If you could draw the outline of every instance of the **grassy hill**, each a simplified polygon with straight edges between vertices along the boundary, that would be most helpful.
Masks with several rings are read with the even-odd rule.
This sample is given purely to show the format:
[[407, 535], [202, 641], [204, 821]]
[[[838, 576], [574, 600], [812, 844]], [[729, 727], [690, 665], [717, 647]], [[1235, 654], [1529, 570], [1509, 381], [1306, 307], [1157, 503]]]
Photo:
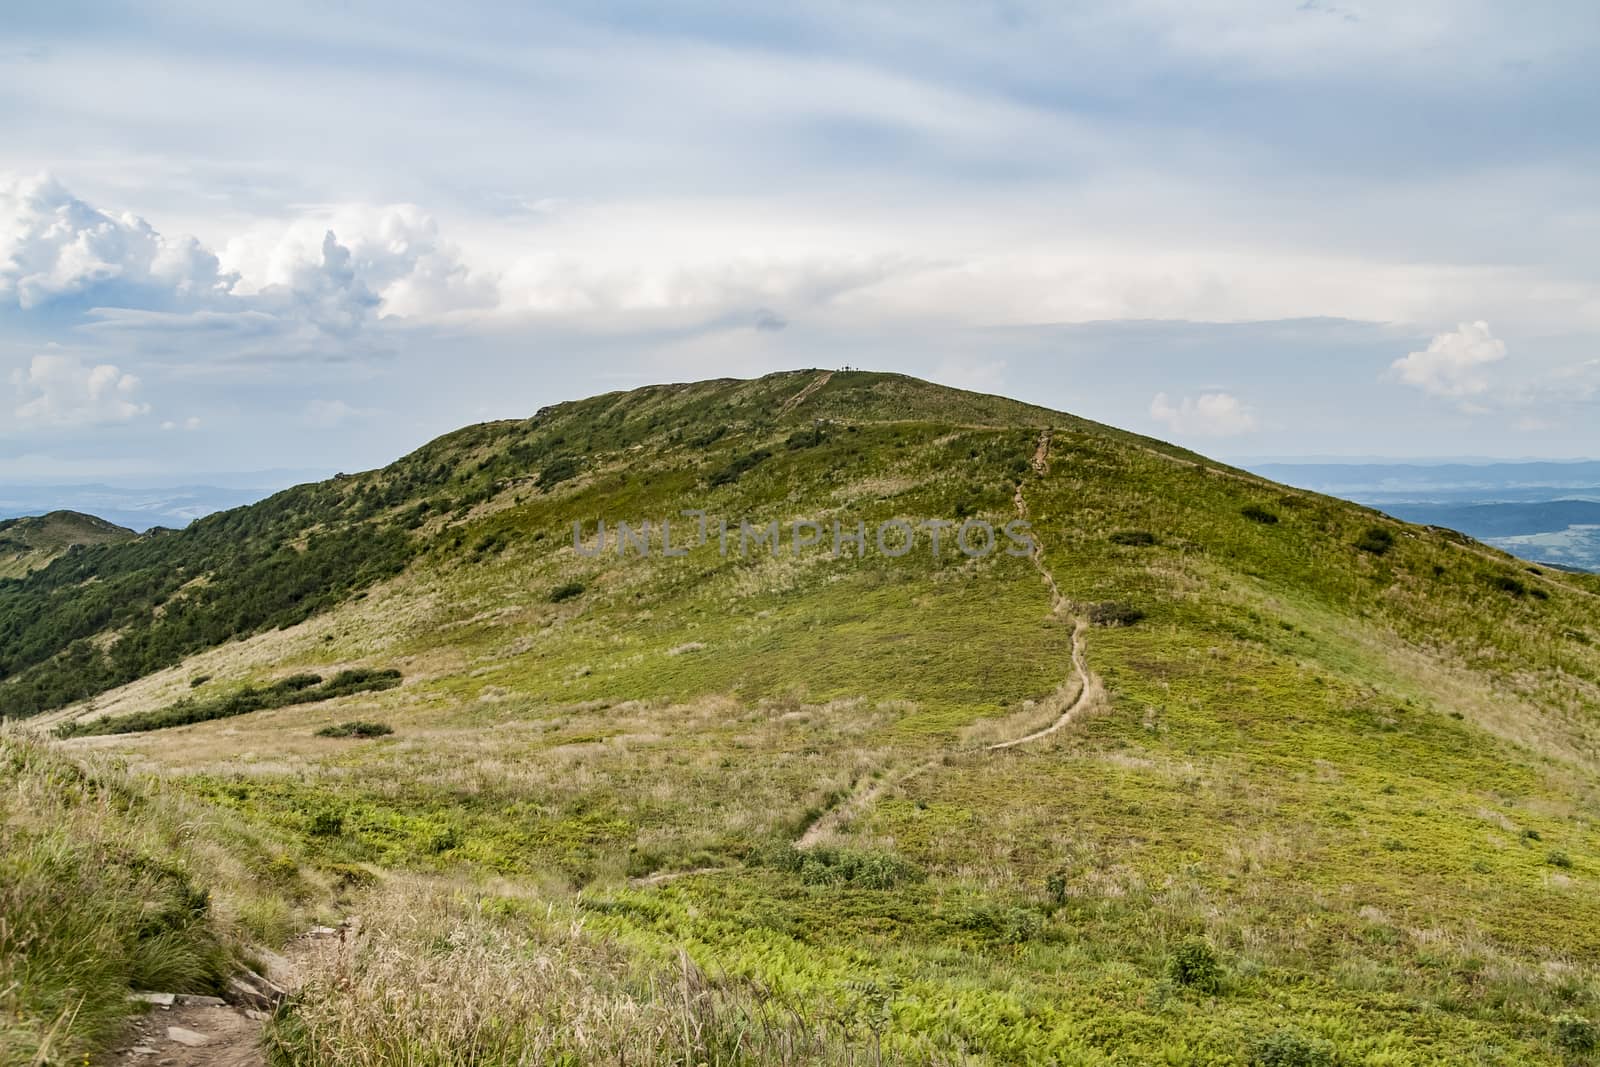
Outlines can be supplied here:
[[[359, 911], [362, 931], [351, 953], [308, 967], [305, 994], [271, 1031], [287, 1062], [327, 1063], [516, 1063], [531, 1048], [540, 1062], [877, 1062], [1121, 1064], [1502, 1064], [1588, 1062], [1600, 1009], [1600, 734], [1600, 579], [1529, 566], [1451, 531], [1409, 526], [1352, 504], [1286, 488], [1174, 447], [1067, 415], [888, 374], [801, 372], [615, 393], [449, 434], [385, 469], [298, 488], [159, 538], [81, 550], [0, 591], [0, 710], [32, 729], [69, 734], [67, 758], [124, 757], [215, 817], [218, 839], [276, 841], [278, 868], [300, 879], [284, 909]], [[1029, 521], [1037, 551], [967, 556], [921, 528], [905, 555], [873, 536], [884, 521]], [[739, 551], [740, 521], [757, 530], [777, 519], [782, 551]], [[653, 524], [650, 555], [614, 549], [622, 521]], [[833, 552], [833, 523], [867, 529], [865, 551]], [[577, 551], [574, 522], [592, 549], [598, 520], [608, 523], [609, 552]], [[796, 521], [815, 523], [821, 542], [792, 553]], [[661, 553], [662, 520], [684, 555]]]
[[0, 521], [0, 580], [25, 577], [32, 572], [43, 568], [75, 546], [114, 544], [129, 541], [137, 536], [133, 531], [90, 515], [59, 509], [40, 516], [32, 516]]

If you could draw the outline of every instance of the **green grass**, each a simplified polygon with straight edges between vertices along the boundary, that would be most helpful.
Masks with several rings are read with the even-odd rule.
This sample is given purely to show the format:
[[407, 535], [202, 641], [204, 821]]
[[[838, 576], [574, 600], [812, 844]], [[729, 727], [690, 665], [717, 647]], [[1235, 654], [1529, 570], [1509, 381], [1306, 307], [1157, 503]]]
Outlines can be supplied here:
[[292, 675], [266, 686], [246, 686], [230, 694], [203, 700], [186, 699], [159, 709], [122, 715], [109, 715], [87, 720], [68, 720], [57, 729], [57, 735], [63, 738], [144, 732], [238, 716], [261, 710], [318, 702], [358, 693], [377, 692], [397, 687], [402, 681], [401, 671], [393, 669], [354, 668], [341, 671], [326, 681], [319, 675], [308, 673]]
[[[747, 1022], [768, 1008], [830, 1021], [814, 1059], [839, 1062], [863, 1047], [916, 1062], [1409, 1065], [1583, 1062], [1600, 1006], [1599, 586], [1588, 576], [1538, 573], [1458, 535], [1408, 526], [1361, 507], [1277, 486], [1171, 447], [1058, 414], [884, 375], [839, 374], [787, 412], [810, 373], [650, 389], [558, 406], [529, 421], [469, 428], [337, 489], [377, 523], [400, 520], [414, 552], [406, 572], [293, 628], [211, 650], [153, 678], [140, 698], [159, 710], [201, 673], [219, 693], [334, 664], [402, 665], [406, 687], [194, 726], [179, 746], [134, 733], [115, 740], [238, 831], [282, 842], [290, 864], [320, 878], [357, 870], [378, 884], [351, 906], [392, 918], [355, 974], [284, 1021], [280, 1039], [306, 1062], [376, 1062], [374, 1048], [438, 1063], [475, 973], [512, 973], [517, 953], [601, 953], [595, 996], [663, 1026], [697, 1017], [649, 992], [683, 963]], [[677, 559], [575, 555], [573, 521], [673, 519], [689, 507], [750, 521], [1010, 518], [1019, 485], [1064, 615], [1028, 559], [903, 556], [722, 557], [714, 540]], [[1093, 617], [1086, 657], [1106, 696], [1067, 730], [1000, 752], [988, 744], [1033, 731], [1071, 668], [1074, 616]], [[379, 1008], [403, 982], [403, 963], [446, 976], [449, 1009], [397, 1018]], [[506, 1042], [572, 1016], [582, 991], [564, 984], [529, 990]], [[396, 733], [356, 746], [315, 739], [331, 717], [391, 724]], [[793, 845], [822, 812], [864, 795], [858, 814], [814, 850]], [[559, 947], [522, 912], [540, 909], [583, 927], [583, 948]], [[604, 1048], [676, 1060], [659, 1039], [629, 1030]], [[443, 881], [454, 895], [413, 924], [405, 910]], [[1042, 427], [1053, 426], [1048, 475], [1030, 464]], [[575, 1063], [607, 1053], [566, 1046]]]
[[135, 989], [215, 994], [253, 940], [281, 940], [293, 925], [293, 898], [312, 892], [291, 865], [272, 867], [278, 846], [240, 826], [219, 827], [215, 814], [103, 762], [68, 759], [44, 743], [0, 733], [0, 1063], [74, 1063], [116, 1037], [130, 1011], [128, 996]]

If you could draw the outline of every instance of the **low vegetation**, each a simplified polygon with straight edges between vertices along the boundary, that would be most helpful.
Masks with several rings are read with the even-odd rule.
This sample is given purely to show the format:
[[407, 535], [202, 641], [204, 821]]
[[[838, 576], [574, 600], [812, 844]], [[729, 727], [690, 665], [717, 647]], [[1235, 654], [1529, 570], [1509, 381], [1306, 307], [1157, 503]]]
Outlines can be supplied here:
[[[263, 848], [260, 881], [299, 902], [336, 883], [341, 914], [362, 917], [344, 950], [311, 962], [305, 994], [272, 1023], [271, 1040], [285, 1063], [511, 1063], [520, 1047], [553, 1062], [1427, 1066], [1589, 1062], [1600, 1005], [1600, 823], [1596, 823], [1599, 581], [1549, 570], [1538, 576], [1468, 538], [1379, 519], [1367, 509], [1270, 484], [1178, 449], [1054, 413], [884, 375], [837, 374], [786, 409], [816, 373], [618, 393], [452, 434], [385, 470], [329, 483], [312, 510], [408, 537], [404, 573], [354, 588], [281, 632], [249, 628], [102, 699], [120, 715], [227, 698], [236, 681], [398, 664], [408, 684], [363, 695], [345, 710], [291, 703], [170, 734], [131, 733], [92, 743], [153, 769], [189, 814]], [[573, 520], [677, 518], [682, 506], [716, 505], [712, 518], [880, 520], [970, 514], [1001, 524], [1025, 509], [1040, 544], [1037, 558], [872, 554], [722, 557], [713, 538], [681, 558], [574, 558]], [[370, 744], [327, 742], [316, 731], [348, 719], [393, 725], [393, 739]], [[207, 912], [224, 944], [236, 913], [224, 865]], [[1077, 656], [1090, 671], [1080, 713], [1054, 733], [1040, 733], [1078, 700]], [[581, 456], [581, 475], [542, 485], [542, 468]], [[1395, 537], [1383, 554], [1355, 547], [1379, 524]], [[95, 633], [99, 653], [116, 657], [116, 627]], [[576, 583], [582, 600], [552, 603], [551, 592]]]
[[236, 824], [223, 826], [210, 808], [172, 794], [107, 762], [67, 757], [43, 742], [0, 731], [0, 1062], [8, 1064], [82, 1063], [121, 1029], [129, 1012], [129, 994], [136, 989], [215, 994], [255, 940], [280, 940], [295, 924], [295, 903], [312, 891], [291, 865], [276, 865], [271, 840]]
[[316, 702], [363, 692], [377, 692], [398, 686], [403, 678], [400, 671], [392, 669], [351, 668], [341, 671], [326, 681], [319, 675], [308, 673], [292, 675], [262, 687], [248, 685], [229, 694], [204, 700], [186, 698], [168, 706], [150, 711], [68, 720], [56, 729], [57, 735], [64, 738], [142, 732], [227, 718], [262, 710]]
[[360, 720], [354, 720], [328, 726], [315, 731], [317, 736], [335, 738], [374, 738], [394, 734], [393, 728], [387, 724]]

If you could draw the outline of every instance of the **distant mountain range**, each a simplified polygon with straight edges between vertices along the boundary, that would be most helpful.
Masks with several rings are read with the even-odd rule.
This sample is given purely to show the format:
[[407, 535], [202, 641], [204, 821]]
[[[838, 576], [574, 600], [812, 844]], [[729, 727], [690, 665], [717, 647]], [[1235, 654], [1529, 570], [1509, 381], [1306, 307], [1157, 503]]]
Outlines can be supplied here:
[[0, 520], [66, 510], [87, 513], [140, 533], [156, 526], [180, 528], [205, 515], [255, 502], [289, 486], [326, 477], [330, 471], [274, 470], [270, 471], [211, 474], [197, 477], [192, 484], [161, 486], [90, 484], [46, 485], [0, 485]]
[[1600, 570], [1600, 461], [1417, 464], [1399, 463], [1265, 463], [1249, 465], [1256, 473], [1290, 484], [1363, 503], [1408, 521], [1456, 529], [1525, 559], [1590, 570]]

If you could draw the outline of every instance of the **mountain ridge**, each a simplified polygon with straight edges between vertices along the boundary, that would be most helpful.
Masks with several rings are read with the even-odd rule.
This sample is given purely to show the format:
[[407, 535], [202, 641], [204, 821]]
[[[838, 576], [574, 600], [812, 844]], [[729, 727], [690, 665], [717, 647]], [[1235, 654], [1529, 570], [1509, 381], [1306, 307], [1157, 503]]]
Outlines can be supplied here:
[[[813, 371], [613, 393], [447, 434], [383, 468], [294, 489], [146, 545], [101, 550], [109, 584], [162, 600], [49, 649], [5, 682], [39, 682], [79, 643], [138, 672], [31, 717], [34, 732], [110, 717], [158, 728], [70, 739], [61, 749], [88, 759], [103, 751], [153, 772], [245, 842], [272, 841], [275, 875], [227, 891], [263, 916], [318, 902], [364, 916], [348, 970], [312, 970], [304, 1006], [272, 1034], [296, 1055], [327, 1063], [378, 1029], [402, 1046], [449, 1048], [461, 1020], [482, 1017], [482, 989], [512, 989], [540, 915], [564, 915], [645, 974], [672, 965], [708, 989], [837, 1037], [871, 1034], [886, 1059], [932, 1062], [1436, 1064], [1562, 1062], [1562, 1021], [1600, 1007], [1600, 657], [1600, 579], [1531, 567], [1468, 538], [1262, 479], [1161, 442], [1019, 403], [883, 375]], [[575, 552], [573, 523], [679, 517], [685, 508], [737, 522], [908, 523], [916, 552], [721, 551], [714, 536], [678, 555]], [[1032, 555], [933, 553], [930, 522], [1002, 524], [1025, 514], [1035, 542]], [[80, 589], [79, 554], [0, 593], [8, 626]], [[546, 1035], [552, 1002], [512, 997], [497, 1005], [496, 1048]], [[387, 1007], [407, 982], [458, 975], [433, 1008], [398, 1021]], [[222, 641], [162, 644], [168, 619], [221, 620]], [[306, 596], [238, 604], [290, 580]], [[625, 993], [643, 1018], [666, 983]], [[168, 585], [133, 578], [184, 566]], [[352, 692], [341, 677], [386, 680]], [[469, 952], [504, 943], [503, 960]]]

